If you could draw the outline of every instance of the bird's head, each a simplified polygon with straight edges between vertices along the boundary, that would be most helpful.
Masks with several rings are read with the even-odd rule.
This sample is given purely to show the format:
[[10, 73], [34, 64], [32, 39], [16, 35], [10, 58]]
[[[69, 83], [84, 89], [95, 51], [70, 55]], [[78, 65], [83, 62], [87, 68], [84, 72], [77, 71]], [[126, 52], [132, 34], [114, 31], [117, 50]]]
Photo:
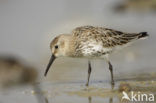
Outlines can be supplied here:
[[69, 50], [70, 52], [69, 48], [70, 49], [69, 45], [70, 47], [71, 35], [65, 34], [61, 34], [63, 35], [60, 35], [54, 38], [50, 44], [51, 53], [52, 53], [51, 57], [49, 61], [49, 64], [48, 64], [44, 75], [46, 76], [47, 72], [48, 72], [50, 67], [56, 58], [61, 57], [69, 56]]

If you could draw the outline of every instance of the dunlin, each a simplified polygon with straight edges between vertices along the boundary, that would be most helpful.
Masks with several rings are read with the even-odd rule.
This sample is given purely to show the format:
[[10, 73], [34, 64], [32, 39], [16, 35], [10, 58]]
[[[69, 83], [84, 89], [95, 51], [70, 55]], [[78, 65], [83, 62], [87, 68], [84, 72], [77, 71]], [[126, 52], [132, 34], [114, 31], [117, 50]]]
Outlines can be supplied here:
[[132, 11], [139, 12], [151, 12], [149, 11], [154, 12], [156, 11], [156, 5], [155, 7], [156, 3], [156, 0], [124, 0], [124, 1], [117, 3], [117, 4], [114, 8], [115, 11], [122, 12]]
[[24, 62], [22, 62], [17, 59], [13, 57], [7, 56], [0, 56], [0, 87], [4, 88], [9, 87], [16, 85], [20, 86], [18, 85], [28, 84], [32, 84], [36, 81], [37, 77], [37, 73], [36, 69], [30, 66], [29, 66], [22, 64]]
[[78, 27], [73, 30], [72, 33], [68, 34], [62, 34], [54, 38], [51, 43], [50, 46], [52, 54], [52, 55], [48, 64], [44, 75], [46, 76], [49, 69], [54, 60], [58, 57], [65, 57], [84, 58], [88, 58], [88, 76], [86, 86], [88, 86], [91, 72], [91, 65], [90, 60], [96, 58], [100, 58], [105, 60], [108, 62], [109, 68], [111, 75], [111, 84], [114, 85], [113, 72], [113, 67], [109, 59], [109, 55], [113, 52], [118, 50], [137, 40], [147, 37], [149, 35], [145, 32], [135, 33], [127, 33], [111, 29], [101, 27], [85, 26], [81, 26], [83, 27]]

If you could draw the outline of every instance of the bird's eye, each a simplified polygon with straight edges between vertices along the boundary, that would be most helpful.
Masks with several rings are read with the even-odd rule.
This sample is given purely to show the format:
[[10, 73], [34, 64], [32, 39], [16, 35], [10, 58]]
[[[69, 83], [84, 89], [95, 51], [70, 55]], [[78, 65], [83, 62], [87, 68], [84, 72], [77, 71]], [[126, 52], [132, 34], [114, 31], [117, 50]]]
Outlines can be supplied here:
[[55, 49], [58, 49], [58, 45], [57, 46], [56, 44]]

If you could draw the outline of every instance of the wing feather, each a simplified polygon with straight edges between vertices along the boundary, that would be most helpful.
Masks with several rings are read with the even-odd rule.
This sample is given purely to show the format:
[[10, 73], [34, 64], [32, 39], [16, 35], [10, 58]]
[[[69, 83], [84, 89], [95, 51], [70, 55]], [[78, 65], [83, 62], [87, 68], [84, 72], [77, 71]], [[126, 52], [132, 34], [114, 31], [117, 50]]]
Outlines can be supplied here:
[[82, 41], [91, 40], [95, 40], [97, 42], [102, 41], [103, 47], [113, 47], [123, 45], [128, 43], [134, 40], [139, 39], [137, 38], [141, 35], [138, 33], [127, 33], [111, 29], [101, 27], [85, 26], [81, 26], [83, 27], [78, 27], [72, 31], [73, 36], [77, 37], [78, 38], [84, 40]]

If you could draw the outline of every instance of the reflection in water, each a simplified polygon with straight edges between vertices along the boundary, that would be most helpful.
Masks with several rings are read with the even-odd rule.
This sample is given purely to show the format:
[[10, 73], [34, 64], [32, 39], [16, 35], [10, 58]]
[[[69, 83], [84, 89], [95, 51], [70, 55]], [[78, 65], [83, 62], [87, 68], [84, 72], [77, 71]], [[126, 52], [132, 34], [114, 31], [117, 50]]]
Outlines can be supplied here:
[[[113, 97], [110, 96], [109, 103], [113, 103]], [[115, 84], [116, 83], [112, 84], [111, 85], [112, 92], [114, 90]]]
[[[92, 97], [90, 95], [88, 98], [88, 103], [92, 103]], [[110, 97], [109, 99], [109, 103], [113, 103], [113, 97]]]
[[[92, 103], [92, 96], [88, 96], [88, 103]], [[109, 103], [113, 103], [113, 97], [111, 95], [109, 98]], [[111, 85], [112, 88], [111, 91], [113, 94], [114, 86], [115, 85]], [[88, 90], [88, 92], [89, 92], [89, 91]]]
[[33, 86], [34, 92], [35, 90], [36, 95], [35, 95], [38, 102], [39, 103], [48, 103], [48, 98], [47, 100], [46, 96], [44, 96], [40, 87], [38, 84], [34, 84]]
[[[123, 103], [127, 100], [121, 101], [123, 96], [123, 91], [127, 93], [129, 95], [131, 95], [131, 91], [133, 91], [137, 94], [138, 92], [148, 94], [146, 93], [150, 93], [155, 94], [156, 92], [156, 81], [153, 80], [151, 81], [145, 79], [144, 81], [136, 81], [135, 79], [131, 81], [126, 80], [128, 81], [124, 82], [126, 81], [119, 81], [115, 83], [117, 83], [115, 88], [109, 89], [108, 88], [110, 87], [105, 88], [101, 88], [100, 83], [99, 85], [100, 87], [97, 86], [93, 87], [89, 86], [91, 87], [81, 89], [81, 86], [80, 89], [77, 91], [70, 91], [68, 92], [70, 96], [72, 95], [76, 95], [81, 98], [82, 97], [87, 97], [88, 101], [88, 103], [92, 103], [93, 102], [93, 98], [99, 97], [105, 101], [106, 101], [108, 97], [109, 99], [109, 103]], [[95, 102], [98, 103], [98, 101]]]
[[109, 103], [113, 103], [113, 98], [111, 97], [110, 96]]
[[88, 103], [92, 103], [92, 97], [90, 95], [88, 98]]
[[45, 103], [49, 103], [48, 99], [47, 98], [46, 96], [45, 98]]

